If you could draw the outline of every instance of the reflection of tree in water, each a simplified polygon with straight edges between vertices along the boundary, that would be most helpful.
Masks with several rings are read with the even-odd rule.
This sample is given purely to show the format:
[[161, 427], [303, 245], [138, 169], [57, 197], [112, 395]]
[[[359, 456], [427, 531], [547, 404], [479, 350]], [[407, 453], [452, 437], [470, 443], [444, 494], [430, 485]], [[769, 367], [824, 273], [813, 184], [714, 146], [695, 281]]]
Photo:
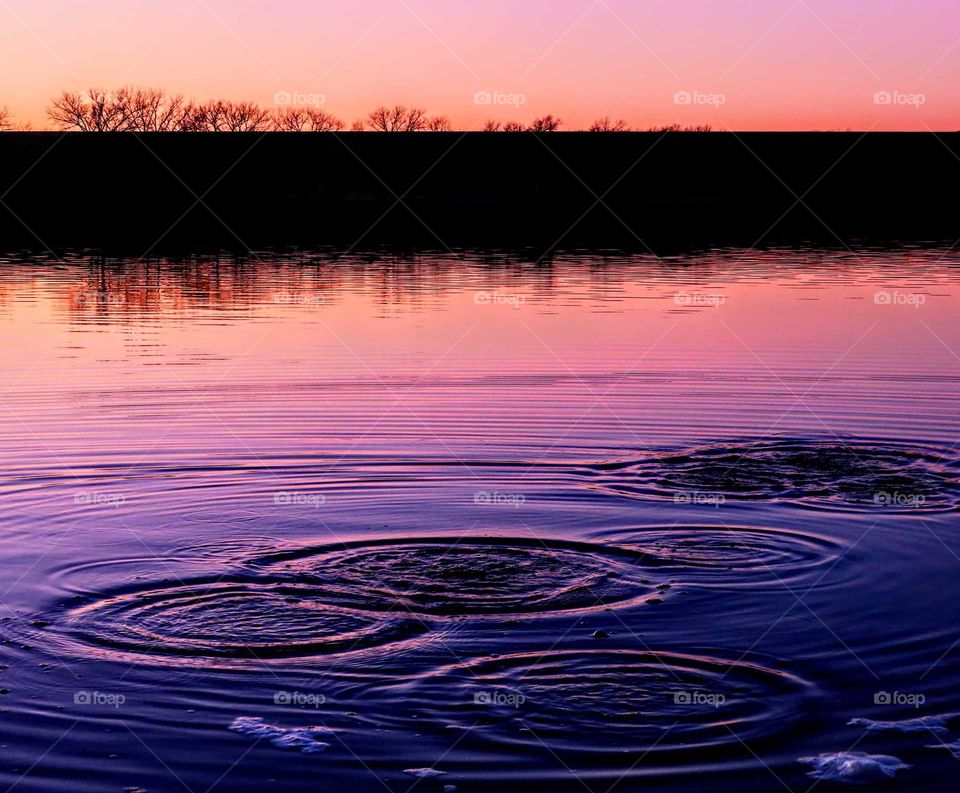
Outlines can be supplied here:
[[25, 278], [34, 280], [55, 296], [55, 303], [77, 321], [127, 321], [154, 316], [195, 318], [209, 312], [221, 321], [231, 316], [272, 318], [286, 312], [321, 311], [351, 301], [377, 305], [385, 314], [433, 309], [449, 301], [452, 306], [471, 293], [527, 293], [527, 303], [552, 300], [568, 291], [581, 300], [617, 302], [626, 289], [647, 288], [651, 298], [674, 295], [677, 290], [763, 281], [791, 282], [806, 289], [835, 284], [838, 268], [849, 274], [850, 259], [874, 265], [859, 270], [861, 281], [874, 283], [883, 277], [884, 270], [894, 266], [902, 273], [921, 272], [928, 283], [949, 276], [955, 259], [936, 249], [829, 254], [772, 249], [747, 251], [707, 252], [663, 259], [650, 254], [560, 252], [543, 257], [523, 252], [339, 252], [335, 250], [139, 259], [74, 254], [63, 259], [33, 256], [20, 260], [4, 258], [18, 266], [0, 270], [0, 307], [14, 299]]
[[0, 280], [0, 310], [6, 309], [14, 299], [16, 291], [16, 286], [3, 280]]
[[431, 254], [363, 253], [340, 257], [332, 252], [321, 254], [198, 257], [142, 261], [91, 256], [64, 260], [69, 270], [58, 274], [56, 292], [65, 311], [77, 319], [111, 318], [120, 320], [152, 315], [194, 315], [207, 310], [237, 312], [244, 315], [267, 314], [291, 306], [321, 306], [338, 304], [356, 294], [386, 309], [393, 307], [414, 310], [465, 288], [494, 289], [509, 285], [518, 288], [535, 286], [540, 292], [551, 289], [554, 269], [546, 262], [534, 265], [509, 256], [484, 257]]
[[118, 318], [148, 315], [180, 315], [227, 307], [233, 310], [251, 311], [258, 301], [258, 284], [268, 277], [267, 273], [257, 274], [257, 267], [233, 260], [205, 259], [131, 261], [126, 259], [109, 260], [103, 257], [92, 257], [69, 263], [76, 267], [77, 278], [67, 281], [63, 288], [65, 308], [72, 315], [83, 317], [100, 316]]

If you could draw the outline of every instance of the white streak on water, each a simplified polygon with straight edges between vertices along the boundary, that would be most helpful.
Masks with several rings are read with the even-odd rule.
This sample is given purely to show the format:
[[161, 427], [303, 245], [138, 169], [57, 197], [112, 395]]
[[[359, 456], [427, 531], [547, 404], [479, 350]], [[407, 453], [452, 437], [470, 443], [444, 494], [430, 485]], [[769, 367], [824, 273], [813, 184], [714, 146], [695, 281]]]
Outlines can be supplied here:
[[894, 777], [897, 772], [912, 767], [893, 756], [885, 755], [873, 755], [857, 752], [826, 753], [815, 757], [800, 758], [799, 762], [813, 766], [813, 770], [808, 775], [814, 779], [855, 784], [871, 783]]
[[247, 736], [268, 740], [275, 746], [280, 748], [300, 751], [304, 753], [319, 753], [329, 748], [330, 744], [320, 741], [319, 738], [333, 734], [334, 730], [324, 727], [314, 726], [299, 728], [286, 728], [266, 723], [261, 717], [237, 717], [230, 726], [231, 730]]

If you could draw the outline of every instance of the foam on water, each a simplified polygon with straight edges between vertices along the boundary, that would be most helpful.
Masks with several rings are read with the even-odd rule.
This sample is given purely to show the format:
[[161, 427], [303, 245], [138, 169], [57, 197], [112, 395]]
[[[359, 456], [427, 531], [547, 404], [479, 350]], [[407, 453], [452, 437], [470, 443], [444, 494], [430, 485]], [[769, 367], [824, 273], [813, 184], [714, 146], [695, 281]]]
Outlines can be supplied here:
[[433, 768], [411, 768], [404, 770], [404, 773], [419, 778], [431, 778], [443, 775], [447, 772], [440, 771]]
[[230, 729], [241, 734], [258, 739], [267, 740], [276, 747], [310, 754], [324, 752], [331, 745], [320, 739], [333, 735], [334, 731], [328, 728], [320, 726], [313, 726], [298, 728], [286, 728], [270, 724], [258, 717], [238, 717], [230, 724]]
[[800, 758], [799, 762], [812, 766], [813, 770], [808, 775], [814, 779], [852, 784], [870, 784], [887, 780], [895, 776], [898, 772], [912, 767], [896, 757], [888, 755], [869, 754], [858, 752], [825, 753], [815, 757]]
[[958, 760], [960, 760], [960, 739], [947, 743], [931, 744], [926, 746], [926, 748], [934, 749], [947, 750]]
[[946, 714], [935, 716], [925, 716], [907, 720], [893, 721], [874, 720], [866, 718], [855, 718], [848, 721], [848, 726], [861, 726], [868, 730], [879, 731], [894, 731], [904, 733], [921, 733], [930, 732], [942, 734], [949, 731], [948, 724], [958, 716], [958, 714]]

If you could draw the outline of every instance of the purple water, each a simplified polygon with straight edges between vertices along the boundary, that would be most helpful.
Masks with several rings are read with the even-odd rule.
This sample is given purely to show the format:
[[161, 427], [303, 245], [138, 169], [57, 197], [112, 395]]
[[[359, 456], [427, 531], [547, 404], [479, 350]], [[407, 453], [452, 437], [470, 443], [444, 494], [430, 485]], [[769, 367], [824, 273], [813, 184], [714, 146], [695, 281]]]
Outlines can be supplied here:
[[[934, 246], [846, 252], [815, 249], [726, 250], [674, 257], [566, 253], [545, 261], [500, 252], [409, 255], [323, 251], [145, 261], [18, 254], [0, 258], [0, 498], [0, 785], [18, 790], [392, 790], [769, 790], [881, 779], [891, 790], [935, 789], [956, 771], [960, 704], [959, 315], [960, 253]], [[942, 716], [904, 729], [868, 725]]]

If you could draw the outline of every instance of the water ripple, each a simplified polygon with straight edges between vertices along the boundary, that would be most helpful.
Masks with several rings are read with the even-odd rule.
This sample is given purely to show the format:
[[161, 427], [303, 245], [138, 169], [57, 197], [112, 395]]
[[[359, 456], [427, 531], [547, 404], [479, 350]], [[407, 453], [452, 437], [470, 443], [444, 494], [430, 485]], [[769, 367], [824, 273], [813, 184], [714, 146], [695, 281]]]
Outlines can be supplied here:
[[621, 756], [623, 752], [696, 753], [701, 762], [708, 752], [766, 738], [795, 726], [816, 693], [816, 688], [798, 676], [754, 663], [727, 660], [702, 655], [630, 650], [549, 650], [473, 659], [377, 690], [404, 720], [413, 714], [442, 728], [468, 729], [480, 741], [534, 749], [547, 743], [556, 752], [589, 753], [592, 757]]
[[862, 441], [784, 439], [715, 443], [680, 451], [655, 453], [638, 460], [595, 465], [587, 473], [595, 486], [615, 494], [673, 500], [677, 504], [735, 501], [782, 500], [808, 507], [862, 511], [888, 508], [905, 512], [929, 512], [954, 510], [960, 502], [960, 483], [955, 456], [949, 450]]
[[322, 589], [329, 602], [354, 609], [377, 612], [389, 611], [433, 617], [450, 617], [506, 615], [519, 616], [603, 608], [656, 597], [657, 589], [651, 579], [661, 561], [650, 552], [553, 539], [482, 537], [425, 537], [421, 538], [393, 538], [315, 547], [301, 547], [252, 559], [248, 566]]
[[159, 660], [188, 658], [259, 661], [300, 658], [363, 650], [417, 637], [428, 629], [422, 622], [388, 614], [377, 615], [357, 613], [326, 604], [315, 591], [280, 585], [275, 582], [223, 577], [218, 580], [202, 579], [128, 590], [104, 596], [69, 611], [65, 618], [54, 625], [76, 650], [98, 650], [107, 654], [146, 656]]

